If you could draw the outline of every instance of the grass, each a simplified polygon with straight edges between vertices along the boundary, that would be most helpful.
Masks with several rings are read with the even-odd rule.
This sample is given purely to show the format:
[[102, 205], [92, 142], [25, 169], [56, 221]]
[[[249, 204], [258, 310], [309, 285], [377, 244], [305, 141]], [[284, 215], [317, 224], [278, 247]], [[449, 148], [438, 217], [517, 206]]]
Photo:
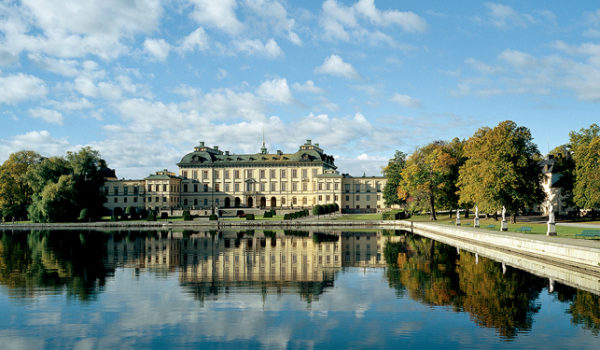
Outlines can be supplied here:
[[[547, 230], [547, 223], [540, 223], [518, 222], [513, 224], [508, 221], [508, 232], [518, 232], [521, 227], [526, 226], [531, 227], [531, 232], [527, 234], [546, 234]], [[438, 217], [438, 221], [431, 221], [429, 215], [415, 215], [409, 219], [410, 221], [421, 222], [428, 222], [451, 225], [455, 225], [455, 216], [451, 221], [448, 216]], [[580, 233], [587, 228], [576, 227], [556, 226], [557, 236], [559, 237], [576, 238], [575, 235]], [[501, 226], [501, 220], [487, 219], [480, 219], [480, 229], [494, 231], [499, 231]], [[461, 226], [473, 226], [473, 216], [467, 219], [461, 218]], [[494, 230], [486, 228], [491, 224], [497, 225]]]
[[331, 220], [352, 221], [362, 221], [377, 220], [381, 220], [382, 218], [382, 214], [380, 213], [368, 213], [364, 214], [344, 214], [340, 216], [335, 217]]

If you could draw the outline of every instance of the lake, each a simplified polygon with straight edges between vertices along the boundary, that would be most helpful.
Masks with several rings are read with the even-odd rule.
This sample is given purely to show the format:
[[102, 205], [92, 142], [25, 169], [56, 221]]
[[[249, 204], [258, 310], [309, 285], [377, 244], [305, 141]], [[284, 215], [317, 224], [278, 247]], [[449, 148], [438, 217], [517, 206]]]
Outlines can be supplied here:
[[600, 299], [598, 294], [555, 282], [550, 288], [549, 280], [451, 246], [399, 231], [374, 230], [369, 232], [335, 231], [248, 230], [244, 231], [132, 231], [128, 232], [28, 231], [0, 232], [0, 347], [11, 349], [37, 349], [74, 348], [78, 349], [187, 347], [192, 348], [390, 348], [400, 346], [418, 348], [553, 348], [600, 349]]

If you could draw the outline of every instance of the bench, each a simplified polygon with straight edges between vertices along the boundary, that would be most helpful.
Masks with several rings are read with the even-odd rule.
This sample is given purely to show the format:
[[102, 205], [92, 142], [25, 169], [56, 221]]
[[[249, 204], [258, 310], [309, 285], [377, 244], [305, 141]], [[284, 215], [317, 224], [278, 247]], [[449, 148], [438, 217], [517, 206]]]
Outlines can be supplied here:
[[496, 225], [494, 224], [490, 224], [486, 227], [489, 229], [495, 229]]
[[583, 238], [593, 238], [597, 237], [600, 238], [600, 230], [583, 230], [582, 233], [574, 235], [578, 238], [580, 237]]
[[532, 228], [528, 226], [524, 226], [520, 227], [517, 231], [517, 232], [526, 233], [526, 232], [531, 233]]

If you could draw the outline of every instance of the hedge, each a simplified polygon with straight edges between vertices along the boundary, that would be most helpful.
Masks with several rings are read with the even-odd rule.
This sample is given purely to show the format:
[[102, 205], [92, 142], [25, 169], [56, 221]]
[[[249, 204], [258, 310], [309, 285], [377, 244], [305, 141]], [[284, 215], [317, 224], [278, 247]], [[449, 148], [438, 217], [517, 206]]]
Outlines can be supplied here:
[[382, 215], [382, 220], [396, 220], [408, 218], [410, 216], [406, 211], [402, 210], [398, 211], [392, 211], [384, 212]]
[[246, 216], [246, 220], [255, 220], [255, 218], [254, 214], [247, 214]]

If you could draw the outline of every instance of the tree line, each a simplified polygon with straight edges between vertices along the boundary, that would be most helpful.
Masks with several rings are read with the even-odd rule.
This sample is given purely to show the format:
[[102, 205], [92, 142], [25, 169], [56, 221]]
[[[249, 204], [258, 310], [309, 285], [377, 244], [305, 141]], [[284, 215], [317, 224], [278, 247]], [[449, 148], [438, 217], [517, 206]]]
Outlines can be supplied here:
[[[417, 148], [410, 156], [398, 150], [383, 171], [388, 180], [383, 193], [386, 205], [401, 205], [412, 211], [429, 210], [432, 220], [436, 220], [436, 210], [472, 209], [476, 204], [484, 213], [496, 213], [504, 207], [512, 214], [514, 223], [517, 213], [526, 213], [544, 200], [545, 194], [542, 188], [543, 172], [540, 162], [543, 158], [533, 141], [530, 130], [511, 121], [503, 121], [493, 128], [487, 127], [480, 128], [467, 140], [436, 141]], [[561, 187], [564, 198], [563, 205], [592, 210], [592, 214], [600, 207], [600, 127], [593, 123], [589, 128], [570, 132], [569, 142], [554, 149], [550, 152], [555, 162], [553, 172], [561, 175], [553, 186]]]
[[107, 168], [106, 162], [101, 158], [99, 152], [88, 147], [84, 147], [78, 152], [67, 152], [66, 157], [44, 157], [33, 151], [21, 151], [11, 154], [7, 160], [0, 166], [0, 215], [3, 221], [22, 220], [28, 218], [34, 222], [66, 222], [95, 220], [100, 218], [104, 211], [103, 206], [105, 199], [102, 189]]

